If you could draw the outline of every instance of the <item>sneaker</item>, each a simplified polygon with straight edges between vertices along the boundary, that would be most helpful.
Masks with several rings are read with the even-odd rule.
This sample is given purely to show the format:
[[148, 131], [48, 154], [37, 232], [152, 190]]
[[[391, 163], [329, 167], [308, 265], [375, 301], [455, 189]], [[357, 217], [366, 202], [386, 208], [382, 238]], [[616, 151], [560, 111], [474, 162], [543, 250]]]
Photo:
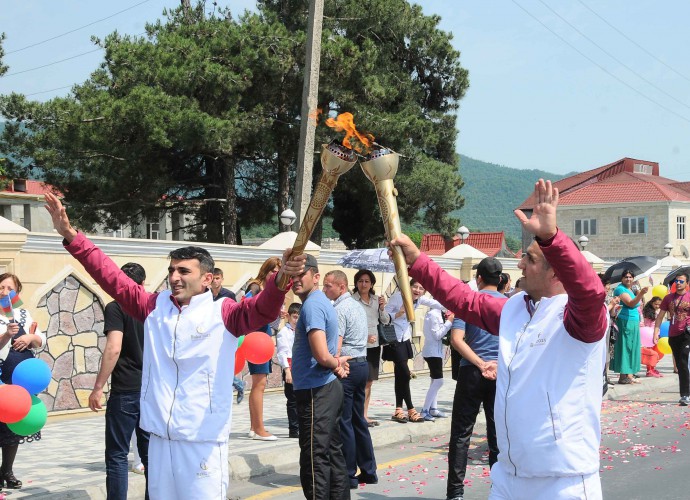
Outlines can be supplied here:
[[690, 405], [690, 396], [682, 396], [679, 401], [679, 405], [682, 406], [686, 406]]
[[421, 413], [421, 414], [425, 421], [427, 421], [434, 422], [435, 420], [434, 416], [432, 416], [429, 412], [429, 411], [423, 409]]
[[132, 466], [131, 471], [137, 474], [144, 474], [145, 468], [142, 462], [138, 464]]
[[445, 418], [446, 416], [446, 414], [440, 410], [439, 410], [436, 408], [432, 408], [429, 410], [429, 414], [434, 417], [441, 418]]

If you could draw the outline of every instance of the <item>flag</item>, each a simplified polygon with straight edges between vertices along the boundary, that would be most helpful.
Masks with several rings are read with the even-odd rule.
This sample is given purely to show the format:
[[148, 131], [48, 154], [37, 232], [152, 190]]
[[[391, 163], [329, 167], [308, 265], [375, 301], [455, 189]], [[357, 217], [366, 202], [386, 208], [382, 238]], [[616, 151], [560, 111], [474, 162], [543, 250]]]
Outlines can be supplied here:
[[13, 318], [13, 308], [20, 308], [23, 304], [23, 303], [18, 294], [12, 289], [8, 295], [0, 298], [0, 312], [9, 318]]

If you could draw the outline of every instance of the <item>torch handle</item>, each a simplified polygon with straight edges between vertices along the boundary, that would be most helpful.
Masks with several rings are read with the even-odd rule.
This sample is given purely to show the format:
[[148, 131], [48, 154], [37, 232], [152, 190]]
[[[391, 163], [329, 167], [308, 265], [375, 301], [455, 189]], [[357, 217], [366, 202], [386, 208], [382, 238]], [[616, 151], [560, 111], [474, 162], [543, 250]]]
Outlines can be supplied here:
[[[321, 216], [340, 175], [323, 170], [320, 178], [315, 189], [304, 217], [302, 221], [294, 244], [292, 248], [292, 256], [302, 255], [308, 243], [316, 225]], [[284, 289], [287, 285], [290, 278], [286, 275], [282, 275], [278, 283], [279, 288]]]
[[[399, 237], [402, 233], [396, 197], [397, 193], [392, 179], [376, 180], [375, 185], [381, 213], [386, 229], [386, 236], [391, 240]], [[407, 318], [409, 322], [415, 322], [415, 317], [414, 308], [407, 267], [403, 252], [400, 247], [393, 246], [393, 260]]]

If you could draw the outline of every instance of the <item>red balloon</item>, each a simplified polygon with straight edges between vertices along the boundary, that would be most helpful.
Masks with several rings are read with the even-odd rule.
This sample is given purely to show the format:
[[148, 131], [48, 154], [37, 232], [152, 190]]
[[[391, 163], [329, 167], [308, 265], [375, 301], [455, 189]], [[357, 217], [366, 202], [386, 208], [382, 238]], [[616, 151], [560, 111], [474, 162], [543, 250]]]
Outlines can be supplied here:
[[18, 422], [27, 416], [31, 408], [32, 402], [31, 396], [26, 389], [18, 385], [5, 384], [0, 386], [0, 422], [7, 423], [14, 423]]
[[234, 371], [235, 375], [238, 375], [244, 368], [246, 360], [243, 351], [238, 349], [236, 352], [235, 357], [235, 362]]
[[260, 364], [268, 362], [272, 358], [275, 347], [272, 338], [264, 332], [257, 331], [247, 334], [243, 343], [242, 348], [247, 361], [256, 364]]

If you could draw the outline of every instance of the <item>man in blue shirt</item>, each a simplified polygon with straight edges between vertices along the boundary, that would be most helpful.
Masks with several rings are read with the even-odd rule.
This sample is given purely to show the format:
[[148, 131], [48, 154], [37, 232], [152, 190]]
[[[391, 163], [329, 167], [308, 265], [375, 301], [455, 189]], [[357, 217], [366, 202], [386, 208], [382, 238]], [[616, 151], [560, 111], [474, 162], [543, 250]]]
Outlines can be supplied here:
[[[459, 368], [453, 406], [448, 462], [449, 470], [447, 489], [447, 500], [463, 500], [464, 484], [471, 435], [481, 403], [483, 404], [487, 428], [487, 437], [489, 448], [489, 467], [497, 461], [498, 450], [494, 418], [494, 402], [496, 391], [495, 374], [493, 379], [487, 379], [482, 375], [488, 364], [497, 363], [499, 338], [474, 325], [466, 322], [464, 339], [459, 335], [451, 337], [451, 343], [462, 357]], [[476, 280], [479, 291], [493, 296], [505, 298], [497, 289], [501, 278], [502, 265], [498, 259], [488, 256], [478, 264]]]
[[302, 307], [296, 327], [292, 355], [292, 372], [299, 424], [300, 464], [300, 479], [305, 497], [311, 500], [350, 499], [348, 475], [342, 449], [342, 442], [340, 434], [340, 421], [343, 403], [343, 388], [338, 378], [348, 374], [348, 356], [335, 356], [338, 345], [338, 319], [335, 309], [324, 293], [318, 290], [320, 276], [316, 259], [311, 255], [306, 255], [305, 272], [294, 278], [292, 291], [302, 300]]

